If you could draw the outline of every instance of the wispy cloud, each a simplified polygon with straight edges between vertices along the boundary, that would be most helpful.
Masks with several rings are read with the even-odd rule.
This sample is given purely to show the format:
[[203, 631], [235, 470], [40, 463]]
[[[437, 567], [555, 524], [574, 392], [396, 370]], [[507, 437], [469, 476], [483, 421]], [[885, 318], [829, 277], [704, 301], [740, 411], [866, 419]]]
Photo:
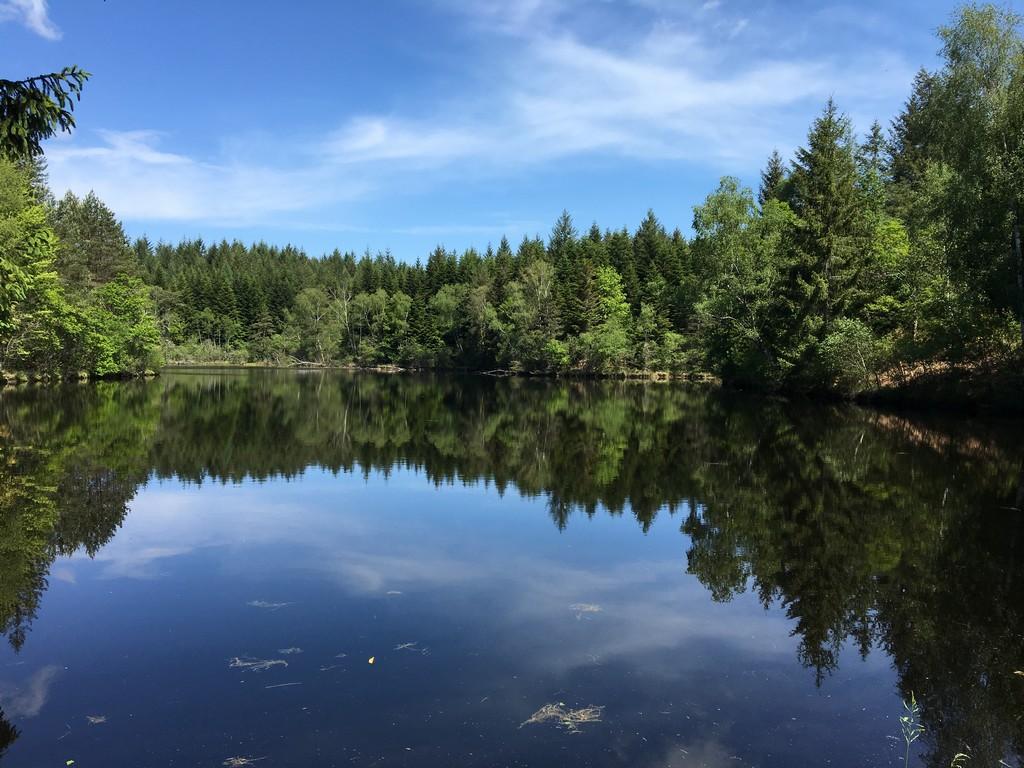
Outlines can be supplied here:
[[271, 166], [256, 156], [234, 150], [231, 158], [206, 161], [160, 149], [161, 134], [151, 131], [99, 131], [100, 144], [84, 145], [77, 141], [54, 141], [46, 152], [52, 186], [59, 193], [69, 189], [81, 194], [93, 190], [126, 220], [143, 219], [216, 222], [238, 225], [266, 222], [266, 216], [297, 212], [357, 198], [368, 193], [368, 183], [345, 177], [307, 157], [292, 167]]
[[61, 38], [61, 30], [50, 20], [46, 0], [6, 0], [0, 3], [0, 22], [15, 21], [22, 24], [35, 33], [49, 40], [57, 40]]
[[329, 136], [323, 146], [327, 159], [340, 163], [391, 161], [439, 163], [487, 151], [490, 141], [467, 127], [441, 125], [436, 127], [380, 117], [360, 117], [352, 120], [344, 127]]
[[[440, 0], [441, 6], [479, 42], [474, 74], [437, 97], [432, 108], [420, 112], [359, 113], [338, 126], [327, 126], [285, 164], [269, 165], [259, 148], [205, 160], [162, 150], [160, 136], [150, 132], [105, 132], [100, 145], [82, 146], [81, 138], [53, 144], [49, 152], [51, 179], [57, 190], [98, 191], [124, 218], [257, 223], [369, 197], [440, 187], [454, 178], [511, 177], [544, 164], [581, 156], [692, 163], [724, 173], [744, 173], [757, 166], [772, 148], [791, 149], [801, 138], [809, 119], [832, 94], [858, 118], [881, 116], [876, 111], [905, 91], [913, 70], [897, 56], [878, 51], [843, 56], [811, 49], [800, 56], [788, 56], [778, 21], [733, 13], [729, 4], [714, 1], [686, 4], [638, 0], [616, 28], [617, 7], [567, 0], [463, 4]], [[793, 37], [805, 34], [790, 17]]]

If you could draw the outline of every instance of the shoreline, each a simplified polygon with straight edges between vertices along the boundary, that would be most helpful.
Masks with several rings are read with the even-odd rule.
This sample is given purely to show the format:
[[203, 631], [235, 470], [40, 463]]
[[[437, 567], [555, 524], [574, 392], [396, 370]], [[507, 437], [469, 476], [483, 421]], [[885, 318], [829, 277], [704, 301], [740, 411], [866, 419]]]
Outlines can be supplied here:
[[512, 371], [504, 369], [482, 371], [471, 369], [387, 365], [364, 366], [353, 364], [309, 365], [281, 365], [258, 362], [203, 361], [199, 362], [176, 362], [143, 373], [101, 377], [93, 377], [83, 373], [66, 377], [3, 372], [0, 376], [0, 392], [8, 389], [106, 381], [130, 381], [157, 378], [164, 372], [266, 370], [271, 371], [320, 372], [339, 371], [396, 375], [425, 373], [502, 378], [511, 378], [592, 381], [624, 381], [653, 384], [678, 382], [716, 386], [725, 391], [756, 396], [779, 397], [796, 401], [847, 403], [881, 411], [898, 412], [939, 412], [974, 417], [997, 417], [1024, 418], [1024, 391], [999, 376], [968, 377], [947, 373], [895, 387], [884, 387], [866, 390], [851, 397], [843, 397], [835, 394], [761, 390], [731, 386], [709, 373], [629, 370], [612, 373]]

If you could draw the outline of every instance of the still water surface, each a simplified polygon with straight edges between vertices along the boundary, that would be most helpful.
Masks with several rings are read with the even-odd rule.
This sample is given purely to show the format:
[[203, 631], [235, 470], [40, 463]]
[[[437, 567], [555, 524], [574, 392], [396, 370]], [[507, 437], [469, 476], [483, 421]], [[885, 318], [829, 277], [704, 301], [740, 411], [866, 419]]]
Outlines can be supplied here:
[[1017, 765], [1024, 743], [1024, 626], [1024, 448], [1019, 424], [993, 425], [734, 396], [685, 386], [256, 371], [174, 372], [153, 381], [5, 392], [0, 397], [0, 631], [0, 766], [25, 766], [259, 766], [902, 766], [901, 700], [916, 695], [925, 732], [911, 750], [911, 763], [946, 767], [955, 752], [971, 750], [973, 766]]

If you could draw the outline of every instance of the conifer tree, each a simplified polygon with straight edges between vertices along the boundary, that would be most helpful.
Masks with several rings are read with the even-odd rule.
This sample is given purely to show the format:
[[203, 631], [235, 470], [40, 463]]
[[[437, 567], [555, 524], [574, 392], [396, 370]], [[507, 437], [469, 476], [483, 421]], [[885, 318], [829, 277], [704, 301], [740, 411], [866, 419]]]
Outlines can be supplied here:
[[808, 135], [807, 147], [798, 149], [793, 173], [794, 191], [793, 208], [803, 221], [798, 238], [798, 261], [796, 267], [797, 290], [802, 295], [800, 312], [818, 332], [827, 333], [834, 319], [842, 315], [856, 303], [859, 278], [864, 268], [866, 255], [865, 203], [857, 188], [858, 178], [850, 122], [830, 99], [822, 114], [814, 122]]
[[776, 148], [769, 157], [766, 167], [761, 173], [761, 181], [758, 199], [759, 205], [764, 206], [770, 199], [781, 199], [780, 195], [786, 176], [785, 164], [781, 155]]

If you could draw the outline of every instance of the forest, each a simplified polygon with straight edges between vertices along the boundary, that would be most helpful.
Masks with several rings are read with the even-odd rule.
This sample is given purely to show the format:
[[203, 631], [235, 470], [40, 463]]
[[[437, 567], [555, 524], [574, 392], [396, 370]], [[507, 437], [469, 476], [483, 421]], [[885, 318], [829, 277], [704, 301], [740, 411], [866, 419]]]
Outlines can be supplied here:
[[[963, 6], [938, 33], [942, 65], [934, 71], [919, 70], [903, 108], [886, 130], [878, 121], [859, 134], [838, 105], [828, 101], [791, 158], [769, 156], [756, 192], [728, 176], [692, 212], [692, 234], [668, 230], [651, 211], [635, 230], [578, 227], [564, 211], [548, 235], [456, 254], [439, 246], [423, 260], [407, 262], [387, 253], [309, 255], [291, 246], [193, 240], [175, 244], [130, 240], [113, 212], [93, 194], [55, 199], [48, 190], [41, 147], [24, 137], [71, 128], [55, 118], [39, 127], [19, 118], [18, 101], [32, 94], [32, 81], [0, 82], [0, 370], [42, 377], [133, 375], [174, 363], [254, 363], [301, 366], [383, 366], [565, 375], [709, 374], [734, 387], [847, 396], [880, 392], [937, 392], [950, 400], [979, 398], [1019, 407], [1024, 336], [1024, 268], [1020, 234], [1024, 195], [1024, 40], [1019, 16], [993, 5]], [[65, 99], [78, 96], [88, 74], [73, 67], [46, 93], [66, 118]], [[72, 77], [67, 94], [59, 81], [69, 71]]]

